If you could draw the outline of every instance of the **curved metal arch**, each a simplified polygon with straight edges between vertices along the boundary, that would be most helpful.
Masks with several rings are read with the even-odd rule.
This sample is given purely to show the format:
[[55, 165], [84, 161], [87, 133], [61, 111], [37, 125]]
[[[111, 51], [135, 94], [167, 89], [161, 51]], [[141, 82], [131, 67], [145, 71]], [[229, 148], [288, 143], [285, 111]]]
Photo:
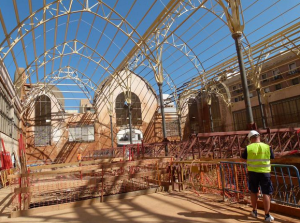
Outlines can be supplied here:
[[[105, 20], [126, 35], [130, 39], [134, 42], [137, 47], [143, 52], [140, 45], [144, 45], [148, 48], [146, 42], [142, 37], [127, 20], [116, 11], [108, 5], [106, 3], [98, 1], [98, 4], [103, 4], [108, 8], [114, 13], [119, 16], [121, 21], [118, 25], [114, 24], [111, 20], [107, 19], [109, 16], [103, 16], [91, 11], [91, 9], [95, 7], [97, 3], [91, 7], [86, 7], [81, 10], [71, 11], [72, 3], [74, 1], [70, 1], [69, 10], [65, 9], [64, 13], [59, 15], [54, 15], [51, 13], [52, 17], [45, 20], [41, 19], [38, 23], [37, 21], [35, 28], [30, 22], [32, 28], [28, 30], [24, 28], [26, 30], [21, 37], [18, 33], [17, 36], [18, 36], [9, 47], [8, 51], [5, 52], [2, 58], [4, 60], [13, 47], [30, 32], [40, 26], [52, 20], [66, 15], [71, 14], [82, 12], [88, 12], [100, 18]], [[3, 45], [9, 38], [10, 40], [12, 35], [16, 30], [21, 29], [25, 26], [24, 22], [35, 16], [38, 12], [43, 11], [45, 14], [50, 7], [50, 6], [56, 3], [60, 3], [64, 0], [57, 0], [37, 10], [20, 22], [20, 24], [15, 27], [3, 40], [0, 45], [0, 53], [4, 49]], [[120, 27], [124, 24], [128, 25], [132, 32], [127, 32]], [[154, 58], [147, 57], [151, 60], [155, 60], [153, 53], [150, 49], [148, 49], [150, 53]], [[138, 37], [138, 39], [133, 37], [134, 32]], [[137, 43], [141, 41], [142, 44]], [[145, 55], [149, 55], [146, 52]]]
[[[107, 69], [110, 67], [113, 69], [115, 68], [100, 54], [92, 48], [78, 40], [69, 40], [71, 41], [64, 42], [58, 45], [53, 47], [42, 54], [29, 64], [24, 70], [21, 74], [25, 73], [26, 72], [31, 68], [34, 63], [40, 61], [40, 59], [40, 58], [48, 56], [49, 59], [50, 57], [50, 60], [45, 60], [47, 61], [41, 60], [42, 62], [38, 65], [38, 69], [39, 68], [54, 60], [63, 56], [67, 56], [73, 54], [77, 54], [82, 56], [97, 64], [98, 65], [110, 74], [112, 75], [113, 70], [112, 72]], [[96, 57], [101, 59], [97, 61], [79, 52], [84, 50], [84, 48], [87, 48], [93, 52], [98, 56]], [[55, 50], [59, 53], [56, 54], [60, 56], [52, 57], [52, 59], [49, 55], [49, 52]], [[103, 61], [107, 62], [107, 67], [106, 67], [100, 63]], [[71, 52], [67, 53], [65, 53], [66, 48], [71, 50]], [[77, 47], [77, 43], [80, 43], [82, 46], [78, 49]], [[74, 43], [74, 47], [69, 46], [68, 43]], [[63, 47], [62, 52], [59, 51], [58, 47]], [[33, 70], [28, 76], [31, 76], [34, 72]], [[25, 82], [21, 83], [24, 84], [24, 83]], [[68, 48], [65, 47], [67, 46]], [[27, 80], [27, 75], [26, 78]]]
[[[188, 10], [187, 11], [197, 10], [201, 8], [211, 13], [223, 22], [229, 28], [231, 33], [232, 33], [232, 30], [228, 22], [225, 21], [222, 17], [224, 14], [227, 17], [225, 10], [222, 14], [222, 16], [219, 16], [217, 13], [212, 10], [208, 8], [204, 5], [207, 1], [208, 0], [204, 0], [201, 4], [201, 6], [193, 6], [192, 3], [189, 3], [189, 4], [191, 8]], [[219, 4], [223, 9], [224, 11], [225, 6], [223, 2], [220, 3], [219, 0], [217, 0], [217, 4]], [[242, 31], [242, 34], [246, 40], [248, 44], [248, 45], [250, 49], [250, 45], [247, 39], [245, 34]], [[244, 25], [244, 19], [242, 15], [242, 19], [243, 23], [242, 28]], [[227, 8], [228, 9], [229, 9], [229, 5]], [[186, 13], [185, 11], [184, 13]], [[228, 15], [228, 12], [227, 13]]]
[[[201, 74], [201, 70], [199, 70], [199, 65], [200, 65], [205, 73], [205, 69], [202, 63], [194, 52], [192, 48], [180, 38], [177, 34], [173, 33], [172, 36], [173, 41], [171, 42], [167, 41], [167, 40], [162, 43], [163, 44], [167, 44], [179, 50], [184, 55], [185, 55], [194, 66], [197, 70], [199, 75]], [[176, 104], [177, 104], [178, 100], [177, 92], [175, 83], [170, 74], [163, 67], [164, 73], [165, 74], [166, 74], [165, 78], [164, 78], [169, 86], [170, 90], [173, 91], [174, 96]], [[138, 66], [137, 62], [142, 55], [137, 56], [139, 57], [134, 58], [134, 60], [129, 63], [134, 65], [132, 67], [133, 69]], [[175, 37], [183, 42], [183, 44], [179, 44], [177, 45], [175, 40], [173, 36], [177, 36]], [[149, 69], [154, 69], [151, 66], [144, 63], [139, 64], [151, 68]], [[155, 44], [156, 44], [154, 40], [150, 41], [154, 45], [149, 47], [151, 48], [155, 47]]]
[[[183, 4], [181, 1], [177, 2], [175, 7], [172, 12], [168, 13], [166, 17], [150, 34], [147, 38], [147, 43], [150, 42], [153, 37], [155, 40], [154, 51], [158, 51], [159, 49], [162, 45], [164, 41], [170, 37], [170, 35], [167, 35], [171, 27], [174, 22], [176, 17], [179, 17], [189, 11], [191, 11], [187, 9], [187, 5], [193, 9], [197, 9], [197, 10], [203, 6], [203, 4], [208, 0], [204, 0], [203, 2], [199, 1], [196, 3], [199, 3], [199, 7], [192, 4], [187, 4], [189, 3]], [[133, 57], [128, 61], [126, 63], [130, 66], [134, 63], [136, 68], [137, 64], [137, 61], [139, 61], [141, 56], [139, 52], [135, 52]], [[159, 61], [155, 61], [155, 65], [154, 66], [151, 62], [150, 65], [151, 65], [154, 72], [156, 72], [156, 68], [157, 66], [160, 62]], [[162, 41], [157, 40], [161, 37], [163, 37]], [[144, 59], [143, 58], [141, 64], [146, 60]], [[154, 74], [156, 79], [157, 79], [156, 74]], [[150, 49], [148, 49], [144, 51], [146, 52]], [[160, 27], [164, 26], [164, 28], [163, 29]], [[155, 44], [158, 42], [160, 44]], [[172, 87], [168, 84], [170, 86], [170, 90]], [[174, 32], [170, 33], [173, 34]], [[142, 54], [146, 55], [145, 53]], [[173, 80], [172, 81], [174, 84]]]
[[[200, 72], [205, 72], [205, 69], [202, 63], [199, 59], [195, 52], [193, 50], [181, 37], [174, 33], [172, 33], [171, 37], [172, 41], [168, 41], [168, 39], [167, 39], [162, 43], [165, 44], [172, 46], [178, 50], [184, 55], [187, 57], [197, 70], [200, 75], [202, 73]], [[177, 44], [177, 39], [179, 40], [183, 43], [181, 43]], [[199, 66], [201, 66], [203, 70], [201, 71], [199, 68]], [[174, 35], [177, 38], [175, 41]], [[152, 47], [153, 46], [150, 46], [150, 50]], [[151, 41], [152, 43], [155, 41]]]
[[[261, 60], [266, 49], [269, 48], [269, 44], [271, 43], [267, 43], [263, 48], [261, 51], [256, 64], [255, 66], [253, 62], [252, 54], [249, 54], [248, 57], [251, 69], [250, 72], [254, 72], [252, 74], [252, 79], [254, 79], [254, 84], [257, 89], [260, 89], [260, 80], [259, 82], [260, 68], [262, 67], [262, 63], [260, 66], [258, 64]], [[269, 56], [270, 55], [266, 55], [265, 59], [267, 59]]]
[[[87, 78], [88, 79], [90, 78], [84, 73], [79, 70], [78, 69], [68, 65], [67, 66], [61, 67], [58, 69], [53, 71], [47, 75], [48, 77], [57, 72], [60, 72], [66, 69], [71, 69], [71, 71], [79, 73], [83, 76]], [[96, 92], [95, 88], [91, 85], [89, 85], [85, 83], [83, 83], [87, 86], [95, 92]], [[93, 80], [89, 80], [92, 84], [96, 86], [96, 84]]]
[[[29, 94], [34, 96], [27, 101], [25, 100], [23, 104], [23, 111], [21, 111], [21, 113], [25, 112], [28, 108], [34, 101], [37, 97], [43, 94], [45, 94], [45, 89], [48, 84], [49, 85], [54, 85], [53, 82], [57, 80], [52, 80], [52, 82], [47, 83], [47, 85], [42, 85], [42, 88], [36, 88], [32, 89], [32, 90]], [[110, 100], [109, 99], [105, 93], [102, 93], [104, 94], [100, 94], [103, 96], [107, 103], [104, 103], [109, 113], [111, 112], [113, 102]], [[77, 72], [86, 77], [87, 77], [84, 73], [75, 68], [69, 66], [65, 66], [65, 67], [60, 68], [50, 73], [48, 76], [67, 68], [72, 69], [72, 70]], [[97, 90], [88, 85], [83, 81], [80, 79], [77, 80], [82, 83], [84, 85], [90, 87], [96, 94], [97, 92]], [[67, 77], [60, 77], [59, 80], [61, 81], [65, 79]], [[62, 109], [62, 105], [61, 105], [59, 100], [57, 100], [57, 102], [60, 106]], [[47, 89], [50, 91], [51, 93], [51, 89]], [[32, 91], [39, 91], [37, 92], [32, 92]], [[97, 120], [99, 116], [97, 114]]]
[[[37, 97], [47, 93], [46, 92], [45, 89], [48, 84], [46, 85], [42, 85], [42, 87], [40, 88], [36, 87], [32, 89], [31, 94], [33, 90], [34, 91], [38, 91], [35, 93], [34, 92], [34, 96], [29, 99], [27, 100], [29, 101], [25, 101], [22, 105], [23, 110], [21, 110], [20, 115], [22, 115], [34, 101]], [[63, 109], [63, 107], [58, 99], [56, 99], [58, 101], [56, 102], [60, 107], [62, 111]], [[53, 95], [55, 98], [54, 94]], [[50, 89], [49, 90], [50, 92]]]
[[[207, 87], [209, 93], [213, 93], [220, 96], [226, 104], [228, 106], [232, 105], [231, 104], [231, 95], [229, 90], [226, 84], [223, 82], [219, 80], [220, 81], [216, 81], [218, 82], [214, 84]], [[224, 88], [227, 96], [227, 101], [223, 94], [219, 92], [219, 86], [218, 88], [217, 84], [221, 84]]]
[[[205, 70], [205, 69], [202, 63], [197, 56], [191, 47], [176, 34], [174, 32], [172, 35], [172, 43], [169, 42], [167, 38], [163, 43], [172, 46], [180, 51], [181, 53], [187, 57], [194, 66], [198, 72], [199, 75], [201, 75], [201, 70], [199, 70], [199, 64], [202, 68], [205, 75]], [[183, 42], [183, 44], [179, 44], [177, 45], [173, 36], [177, 36], [175, 37]], [[178, 102], [177, 89], [178, 88], [174, 87], [174, 94], [176, 90], [176, 96], [175, 101], [177, 105]], [[170, 78], [174, 86], [176, 86], [173, 80], [170, 75], [166, 72], [168, 74], [168, 78]], [[204, 84], [205, 82], [205, 76], [201, 78]], [[172, 88], [169, 83], [170, 89], [172, 89]], [[197, 63], [198, 61], [198, 65]], [[168, 84], [168, 81], [167, 82]], [[174, 96], [175, 98], [175, 95]]]
[[[284, 35], [280, 36], [276, 36], [276, 38], [271, 39], [271, 41], [269, 41], [264, 45], [260, 51], [260, 55], [259, 55], [257, 60], [256, 61], [256, 66], [253, 62], [252, 55], [248, 56], [251, 69], [250, 72], [252, 72], [252, 79], [254, 79], [253, 83], [257, 89], [261, 89], [260, 82], [259, 78], [261, 73], [261, 69], [263, 65], [263, 64], [258, 65], [260, 61], [261, 63], [263, 56], [265, 61], [270, 55], [270, 53], [266, 54], [268, 51], [265, 51], [275, 46], [280, 42], [280, 38], [282, 38], [282, 40], [286, 40], [289, 41], [288, 37], [287, 37]], [[290, 50], [287, 46], [283, 45], [282, 46], [283, 48], [287, 48], [287, 51], [289, 51], [293, 52], [291, 48]], [[273, 41], [276, 41], [275, 44]], [[265, 58], [264, 56], [265, 55]]]
[[[86, 75], [78, 70], [73, 68], [69, 66], [65, 66], [54, 71], [47, 75], [47, 78], [43, 78], [45, 79], [42, 81], [47, 81], [45, 80], [49, 79], [49, 82], [46, 83], [51, 85], [51, 84], [58, 80], [63, 80], [67, 78], [69, 78], [75, 82], [77, 85], [76, 81], [80, 82], [86, 89], [88, 91], [87, 87], [88, 87], [94, 91], [95, 91], [93, 86], [91, 85], [94, 83], [87, 83], [90, 82], [92, 82]], [[89, 82], [85, 82], [83, 79], [78, 77], [78, 74], [79, 73], [88, 79], [88, 81]], [[90, 96], [90, 92], [89, 95], [84, 92], [84, 88], [83, 90], [79, 84], [78, 86], [83, 92], [87, 97], [87, 98], [91, 100], [92, 99], [88, 97]], [[71, 73], [77, 75], [77, 77], [69, 75]], [[65, 76], [61, 76], [61, 74], [66, 74], [64, 73], [69, 73]], [[59, 75], [57, 76], [51, 76], [54, 74]]]
[[[71, 66], [65, 66], [63, 67], [58, 69], [54, 71], [49, 74], [48, 75], [48, 76], [54, 73], [64, 69], [69, 68], [73, 71], [77, 71], [76, 72], [81, 74], [81, 75], [86, 77], [94, 86], [95, 84], [95, 87], [93, 87], [90, 85], [89, 85], [81, 80], [80, 81], [83, 85], [87, 86], [95, 92], [93, 93], [99, 93], [97, 85], [93, 80], [89, 79], [89, 77], [84, 73], [79, 70], [78, 69]], [[107, 96], [104, 92], [101, 92], [102, 94], [105, 98], [106, 102], [110, 103], [110, 101]]]
[[[176, 85], [175, 84], [169, 73], [163, 68], [163, 74], [167, 74], [164, 77], [165, 81], [166, 79], [167, 84], [169, 87], [172, 92], [173, 90], [174, 97], [176, 101], [178, 97]], [[151, 64], [146, 64], [142, 62], [138, 65], [144, 66], [150, 68], [153, 72], [153, 68], [152, 64], [150, 65]], [[137, 67], [137, 64], [135, 60], [135, 66], [133, 68]], [[139, 60], [138, 58], [137, 60]], [[171, 81], [168, 81], [169, 80]]]
[[[157, 33], [160, 32], [160, 36], [164, 37], [163, 38], [160, 42], [162, 43], [163, 42], [169, 37], [168, 33], [175, 20], [188, 12], [189, 12], [193, 10], [197, 10], [203, 7], [204, 5], [208, 0], [202, 0], [204, 1], [199, 0], [195, 0], [193, 5], [192, 0], [187, 0], [189, 1], [178, 1], [176, 6], [173, 8], [172, 12], [169, 12], [164, 21], [161, 22], [155, 30], [148, 38], [148, 40], [152, 38], [156, 38]], [[161, 27], [163, 27], [164, 26], [163, 30]], [[174, 32], [170, 33], [173, 34]]]
[[[87, 45], [82, 43], [82, 42], [76, 40], [77, 41], [75, 42], [79, 42], [83, 45], [82, 46], [81, 48], [76, 50], [72, 49], [73, 51], [74, 52], [66, 53], [59, 53], [59, 56], [51, 58], [51, 59], [44, 62], [44, 60], [40, 60], [43, 61], [38, 67], [45, 65], [50, 62], [61, 57], [62, 56], [67, 56], [75, 53], [90, 60], [91, 61], [100, 66], [112, 76], [111, 81], [114, 80], [121, 88], [122, 86], [122, 81], [121, 79], [121, 83], [118, 78], [118, 75], [115, 74], [114, 71], [110, 71], [102, 65], [100, 63], [103, 58], [107, 63], [108, 63], [98, 52], [91, 48]], [[33, 61], [31, 63], [22, 73], [26, 72], [27, 71], [31, 68], [31, 65], [35, 63], [37, 61], [43, 56], [47, 56], [49, 52], [62, 46], [65, 46], [67, 43], [75, 41], [75, 40], [73, 40], [71, 41], [65, 42], [52, 48], [45, 52]], [[83, 51], [83, 47], [87, 47], [88, 48], [96, 54], [98, 59], [100, 56], [100, 60], [98, 61], [96, 61], [83, 54], [82, 54], [78, 52]], [[30, 73], [29, 76], [33, 75], [34, 71]], [[114, 67], [110, 66], [110, 63], [108, 67], [112, 67], [114, 70]], [[64, 47], [63, 47], [63, 49], [67, 49]], [[91, 80], [90, 77], [89, 80]], [[24, 84], [24, 83], [25, 82], [21, 83]]]
[[178, 99], [178, 102], [176, 102], [177, 104], [176, 103], [177, 114], [183, 118], [181, 115], [186, 113], [185, 112], [188, 110], [188, 103], [190, 99], [194, 98], [196, 101], [197, 99], [198, 94], [195, 94], [197, 93], [190, 90], [184, 89], [186, 90], [182, 91]]
[[[65, 66], [53, 71], [47, 75], [48, 77], [53, 74], [69, 68], [70, 69], [74, 72], [75, 71], [86, 77], [89, 79], [87, 75], [77, 69], [70, 66]], [[83, 81], [84, 80], [79, 79], [77, 80], [83, 84], [83, 85], [87, 86], [91, 89], [96, 93], [98, 92], [96, 88], [94, 88]], [[106, 102], [110, 104], [111, 103], [106, 94], [103, 91], [104, 100], [105, 98]], [[25, 98], [25, 100], [23, 104], [24, 110], [26, 110], [26, 107], [32, 102], [27, 102]], [[54, 81], [58, 80], [56, 79], [57, 80], [53, 80], [46, 84], [49, 85], [53, 85]], [[36, 93], [32, 92], [33, 91], [37, 89], [35, 88], [28, 94], [33, 95]], [[91, 79], [90, 81], [96, 86], [96, 82], [95, 84]], [[63, 77], [58, 78], [61, 80], [62, 80], [65, 78]], [[30, 100], [32, 100], [31, 98]]]

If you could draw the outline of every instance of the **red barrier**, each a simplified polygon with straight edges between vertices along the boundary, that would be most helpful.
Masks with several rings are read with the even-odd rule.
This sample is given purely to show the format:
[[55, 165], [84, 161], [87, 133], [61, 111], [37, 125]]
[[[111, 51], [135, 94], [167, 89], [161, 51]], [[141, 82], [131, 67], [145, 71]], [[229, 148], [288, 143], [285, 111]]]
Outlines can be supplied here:
[[8, 169], [12, 168], [12, 162], [10, 154], [10, 152], [6, 152], [4, 142], [2, 138], [1, 140], [3, 152], [0, 152], [0, 157], [2, 166], [1, 169]]

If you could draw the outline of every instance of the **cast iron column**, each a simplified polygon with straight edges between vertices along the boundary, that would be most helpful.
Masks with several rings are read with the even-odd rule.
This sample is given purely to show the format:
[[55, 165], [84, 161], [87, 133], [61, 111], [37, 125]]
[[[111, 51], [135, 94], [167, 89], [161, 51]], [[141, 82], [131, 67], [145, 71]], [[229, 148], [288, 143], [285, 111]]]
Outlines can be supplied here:
[[111, 134], [111, 146], [113, 149], [113, 141], [114, 143], [113, 136], [113, 128], [112, 115], [110, 115], [110, 120]]
[[[164, 105], [163, 101], [162, 86], [163, 85], [158, 83], [159, 90], [160, 100], [161, 115], [162, 117], [162, 127], [164, 140], [168, 139], [167, 138], [166, 128], [165, 121]], [[165, 156], [168, 156], [168, 146], [166, 143], [165, 150]]]
[[178, 114], [178, 129], [179, 133], [180, 141], [182, 141], [181, 126], [181, 114]]
[[131, 104], [128, 104], [128, 108], [129, 122], [129, 130], [130, 144], [133, 144], [132, 139], [132, 126], [131, 111]]
[[265, 129], [267, 128], [266, 123], [265, 116], [263, 108], [263, 103], [262, 105], [261, 98], [260, 89], [256, 89], [257, 93], [258, 100], [260, 109], [261, 116], [262, 118], [263, 128]]
[[232, 34], [232, 36], [235, 41], [235, 43], [237, 54], [239, 64], [241, 80], [242, 85], [243, 89], [244, 98], [245, 104], [246, 113], [248, 125], [248, 128], [252, 129], [254, 125], [254, 122], [252, 110], [248, 87], [247, 80], [244, 63], [243, 58], [242, 50], [242, 46], [241, 39], [242, 33], [239, 32], [239, 33]]
[[209, 112], [210, 122], [211, 132], [214, 132], [213, 118], [212, 117], [211, 105], [209, 105]]

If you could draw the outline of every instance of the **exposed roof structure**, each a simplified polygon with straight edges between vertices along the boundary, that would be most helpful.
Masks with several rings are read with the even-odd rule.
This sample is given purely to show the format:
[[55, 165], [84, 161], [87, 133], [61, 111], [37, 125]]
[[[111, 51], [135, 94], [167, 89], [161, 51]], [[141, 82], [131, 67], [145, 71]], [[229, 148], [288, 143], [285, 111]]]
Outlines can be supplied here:
[[[218, 86], [214, 83], [239, 73], [234, 42], [231, 35], [236, 32], [242, 32], [243, 39], [244, 58], [248, 76], [260, 89], [258, 77], [262, 64], [274, 57], [287, 52], [292, 52], [299, 57], [299, 36], [300, 20], [299, 13], [300, 3], [296, 0], [285, 1], [281, 0], [266, 1], [262, 0], [149, 0], [145, 1], [131, 0], [124, 1], [116, 0], [60, 0], [22, 1], [12, 0], [1, 2], [0, 11], [1, 30], [0, 35], [0, 55], [8, 71], [12, 77], [19, 68], [24, 68], [20, 75], [26, 73], [26, 78], [22, 82], [34, 86], [56, 85], [64, 95], [65, 99], [73, 99], [64, 103], [66, 107], [73, 107], [79, 104], [74, 99], [87, 98], [92, 101], [97, 90], [97, 86], [110, 76], [109, 81], [118, 81], [116, 77], [125, 69], [129, 69], [146, 80], [158, 91], [157, 83], [163, 83], [163, 92], [171, 95], [170, 99], [177, 102], [180, 94], [188, 96], [190, 91], [194, 94], [198, 89], [209, 89], [210, 85]], [[227, 102], [230, 94], [227, 88]], [[34, 90], [29, 96], [34, 97]]]

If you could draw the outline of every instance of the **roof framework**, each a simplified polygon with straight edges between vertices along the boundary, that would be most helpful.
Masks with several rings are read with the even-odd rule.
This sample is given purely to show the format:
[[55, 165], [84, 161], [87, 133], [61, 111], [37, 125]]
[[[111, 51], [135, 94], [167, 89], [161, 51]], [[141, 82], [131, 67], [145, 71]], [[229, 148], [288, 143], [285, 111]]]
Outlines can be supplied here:
[[35, 97], [40, 94], [43, 85], [57, 85], [66, 98], [76, 98], [74, 94], [80, 92], [92, 102], [95, 95], [101, 93], [108, 102], [108, 110], [112, 109], [109, 92], [99, 92], [97, 86], [110, 76], [108, 84], [116, 83], [126, 91], [130, 87], [126, 82], [127, 77], [120, 75], [124, 70], [130, 70], [146, 80], [158, 91], [157, 84], [163, 84], [164, 93], [170, 94], [169, 101], [175, 101], [179, 108], [181, 102], [203, 90], [220, 95], [229, 106], [231, 93], [224, 80], [238, 74], [239, 70], [233, 40], [230, 35], [239, 28], [243, 34], [244, 59], [249, 80], [253, 82], [256, 88], [261, 89], [259, 78], [263, 64], [280, 55], [291, 52], [299, 57], [300, 21], [298, 14], [300, 3], [296, 0], [292, 0], [285, 4], [283, 0], [266, 1], [258, 0], [159, 0], [143, 1], [131, 0], [127, 1], [69, 0], [18, 1], [12, 0], [0, 6], [0, 20], [1, 24], [0, 41], [0, 55], [11, 76], [19, 67], [26, 68], [21, 72], [26, 74], [25, 84], [35, 86], [23, 104], [25, 109]]

